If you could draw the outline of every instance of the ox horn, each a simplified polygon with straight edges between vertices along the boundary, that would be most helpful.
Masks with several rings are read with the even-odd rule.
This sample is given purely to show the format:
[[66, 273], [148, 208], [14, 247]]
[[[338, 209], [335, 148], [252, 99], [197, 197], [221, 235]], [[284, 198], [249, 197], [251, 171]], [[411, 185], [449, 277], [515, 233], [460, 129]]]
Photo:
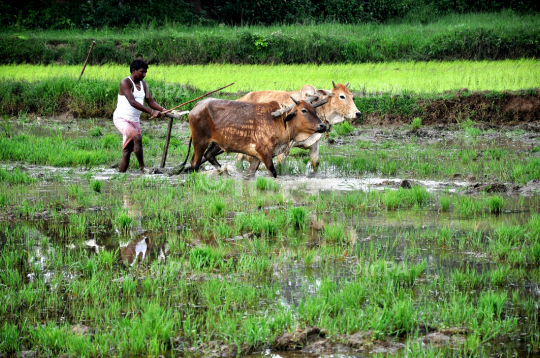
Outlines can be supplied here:
[[306, 102], [311, 104], [311, 103], [319, 98], [319, 96], [310, 96], [306, 98], [305, 101]]
[[275, 118], [276, 118], [283, 115], [284, 113], [288, 112], [294, 108], [295, 104], [291, 104], [293, 105], [290, 105], [274, 112], [271, 112], [271, 115]]
[[348, 87], [349, 83], [349, 81], [347, 81], [345, 85], [345, 87]]
[[298, 100], [297, 102], [291, 95], [290, 97], [295, 104], [297, 105], [298, 104]]
[[332, 80], [333, 87], [336, 88], [337, 88], [337, 87], [334, 81]]
[[323, 99], [319, 101], [312, 104], [312, 107], [315, 108], [316, 108], [325, 104], [328, 102], [328, 98], [324, 98], [326, 99]]

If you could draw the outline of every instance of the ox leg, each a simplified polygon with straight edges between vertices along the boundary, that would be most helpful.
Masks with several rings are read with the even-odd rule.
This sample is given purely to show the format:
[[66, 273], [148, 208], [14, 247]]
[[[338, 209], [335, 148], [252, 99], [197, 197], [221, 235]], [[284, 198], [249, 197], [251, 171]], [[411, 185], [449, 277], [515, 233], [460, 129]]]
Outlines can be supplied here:
[[194, 171], [198, 171], [202, 161], [204, 154], [205, 151], [208, 146], [208, 142], [204, 143], [199, 143], [195, 145], [195, 140], [194, 143], [194, 153], [191, 162], [191, 169]]
[[319, 164], [319, 142], [315, 142], [310, 148], [310, 157], [313, 169], [315, 170], [316, 172]]
[[259, 159], [255, 158], [251, 157], [253, 158], [250, 161], [250, 165], [248, 171], [248, 176], [253, 176], [256, 172], [258, 169], [261, 162]]
[[204, 154], [204, 158], [200, 164], [204, 163], [205, 159], [207, 160], [217, 169], [221, 168], [221, 166], [218, 162], [216, 158], [216, 156], [224, 152], [215, 142], [213, 142]]
[[277, 178], [277, 172], [272, 161], [272, 157], [270, 156], [266, 156], [268, 157], [263, 157], [263, 161], [270, 175], [274, 177], [275, 178]]

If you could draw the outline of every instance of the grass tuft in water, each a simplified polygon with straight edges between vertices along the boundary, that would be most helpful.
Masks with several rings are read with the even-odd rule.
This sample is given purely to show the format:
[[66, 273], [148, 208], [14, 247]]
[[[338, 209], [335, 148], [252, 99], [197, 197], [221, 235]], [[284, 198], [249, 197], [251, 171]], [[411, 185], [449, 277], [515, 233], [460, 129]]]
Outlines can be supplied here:
[[97, 193], [100, 193], [101, 191], [102, 186], [102, 182], [98, 180], [93, 180], [91, 183], [92, 190]]
[[221, 263], [222, 257], [221, 253], [217, 249], [207, 246], [198, 247], [191, 250], [189, 257], [189, 262], [192, 269], [197, 270], [212, 270], [217, 267]]
[[505, 202], [503, 198], [499, 196], [495, 195], [488, 198], [487, 201], [488, 206], [491, 213], [500, 213], [505, 204]]
[[444, 195], [439, 198], [439, 200], [441, 207], [441, 211], [446, 212], [448, 212], [450, 205], [450, 198], [448, 195]]
[[122, 211], [116, 214], [115, 220], [118, 225], [121, 228], [119, 229], [125, 232], [125, 231], [129, 230], [130, 227], [132, 223], [133, 219], [128, 213]]
[[354, 131], [355, 129], [349, 122], [345, 121], [341, 123], [339, 123], [333, 126], [333, 130], [340, 136], [344, 136]]
[[295, 207], [290, 210], [291, 222], [296, 228], [300, 228], [301, 229], [305, 228], [306, 218], [306, 210], [302, 207]]
[[92, 128], [89, 132], [90, 135], [94, 137], [99, 137], [103, 135], [103, 129], [99, 126], [95, 126], [97, 127]]
[[257, 189], [262, 190], [272, 190], [276, 191], [279, 187], [277, 183], [272, 179], [270, 178], [258, 177], [256, 183], [256, 185]]

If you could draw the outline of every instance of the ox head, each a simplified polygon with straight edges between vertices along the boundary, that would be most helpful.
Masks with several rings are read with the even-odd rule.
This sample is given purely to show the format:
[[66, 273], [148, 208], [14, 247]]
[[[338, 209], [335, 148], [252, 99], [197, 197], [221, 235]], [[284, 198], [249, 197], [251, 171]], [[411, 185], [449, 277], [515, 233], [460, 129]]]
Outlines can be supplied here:
[[344, 85], [342, 84], [337, 84], [332, 80], [333, 88], [330, 90], [319, 90], [314, 94], [320, 96], [317, 98], [329, 98], [328, 104], [322, 107], [321, 113], [325, 118], [329, 125], [333, 125], [344, 121], [345, 120], [356, 120], [361, 118], [362, 114], [355, 105], [352, 94], [348, 88], [349, 82]]
[[292, 140], [299, 142], [305, 140], [315, 133], [324, 133], [327, 129], [327, 125], [323, 123], [317, 115], [315, 108], [319, 107], [328, 102], [328, 99], [324, 99], [312, 104], [306, 101], [297, 101], [291, 97], [294, 103], [291, 105], [278, 111], [272, 113], [272, 116], [277, 117], [285, 114], [284, 123], [288, 123], [289, 132]]

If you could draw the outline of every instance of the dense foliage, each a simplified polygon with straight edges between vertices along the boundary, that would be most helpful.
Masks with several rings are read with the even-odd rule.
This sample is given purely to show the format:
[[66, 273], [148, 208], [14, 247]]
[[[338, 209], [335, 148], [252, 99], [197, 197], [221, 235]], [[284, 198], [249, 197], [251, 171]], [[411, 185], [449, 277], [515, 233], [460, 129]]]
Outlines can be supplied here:
[[26, 1], [0, 0], [0, 25], [30, 28], [44, 28], [49, 29], [121, 27], [131, 24], [152, 23], [157, 26], [172, 22], [186, 24], [213, 24], [222, 23], [235, 25], [258, 24], [264, 25], [288, 23], [300, 24], [334, 21], [345, 23], [373, 22], [380, 23], [401, 19], [425, 22], [430, 21], [434, 16], [455, 13], [498, 11], [505, 9], [510, 9], [520, 12], [534, 13], [540, 9], [538, 2], [531, 0], [514, 0], [510, 1], [494, 0], [473, 1], [469, 0], [376, 0], [372, 1], [354, 0], [292, 0], [286, 1], [264, 0], [255, 1], [247, 0], [172, 0], [163, 1], [121, 0], [84, 0], [52, 1], [32, 0]]
[[210, 27], [177, 25], [161, 29], [142, 27], [118, 31], [102, 30], [26, 31], [6, 30], [0, 33], [0, 63], [63, 64], [81, 64], [86, 57], [91, 41], [97, 40], [90, 60], [90, 64], [118, 63], [123, 64], [130, 63], [134, 58], [141, 57], [153, 64], [205, 64], [212, 63], [255, 64], [350, 63], [407, 60], [419, 61], [464, 59], [477, 60], [493, 60], [523, 58], [538, 58], [540, 54], [540, 15], [518, 15], [512, 11], [495, 14], [447, 15], [427, 25], [418, 24], [356, 25], [333, 24], [262, 27]]

